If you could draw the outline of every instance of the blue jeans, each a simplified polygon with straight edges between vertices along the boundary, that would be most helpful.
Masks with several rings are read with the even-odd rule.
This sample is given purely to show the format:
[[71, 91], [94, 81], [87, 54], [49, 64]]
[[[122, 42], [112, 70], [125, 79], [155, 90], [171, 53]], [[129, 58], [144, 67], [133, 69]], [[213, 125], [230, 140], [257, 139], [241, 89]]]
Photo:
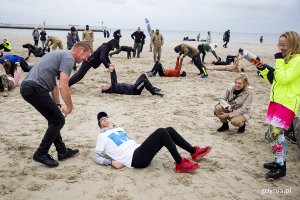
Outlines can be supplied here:
[[26, 80], [21, 83], [20, 92], [25, 101], [29, 103], [48, 120], [48, 127], [42, 140], [39, 147], [36, 152], [39, 155], [43, 155], [47, 154], [53, 142], [56, 148], [56, 149], [59, 154], [64, 154], [66, 151], [66, 147], [62, 139], [60, 132], [65, 123], [65, 119], [62, 113], [50, 95], [48, 90], [40, 86], [36, 83], [32, 81], [26, 81]]

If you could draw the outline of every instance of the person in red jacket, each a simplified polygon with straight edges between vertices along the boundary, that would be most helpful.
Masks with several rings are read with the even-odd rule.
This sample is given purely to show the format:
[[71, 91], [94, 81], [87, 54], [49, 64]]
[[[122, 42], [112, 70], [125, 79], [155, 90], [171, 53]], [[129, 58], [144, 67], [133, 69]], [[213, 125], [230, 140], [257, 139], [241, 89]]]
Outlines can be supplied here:
[[175, 69], [164, 69], [162, 65], [159, 61], [156, 61], [156, 62], [154, 66], [151, 71], [148, 72], [149, 77], [156, 76], [157, 73], [160, 75], [158, 76], [175, 77], [180, 77], [180, 76], [184, 77], [186, 76], [186, 72], [182, 70], [182, 65], [183, 59], [181, 58], [182, 59], [177, 58]]

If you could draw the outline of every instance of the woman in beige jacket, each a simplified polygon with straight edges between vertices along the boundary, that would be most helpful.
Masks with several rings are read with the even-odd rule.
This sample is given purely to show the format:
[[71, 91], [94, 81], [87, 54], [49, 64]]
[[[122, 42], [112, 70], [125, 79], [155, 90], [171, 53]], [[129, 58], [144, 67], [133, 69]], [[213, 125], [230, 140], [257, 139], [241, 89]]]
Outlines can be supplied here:
[[250, 85], [247, 76], [243, 73], [239, 73], [236, 77], [233, 84], [230, 85], [226, 90], [225, 94], [221, 97], [220, 102], [216, 105], [215, 110], [215, 114], [220, 120], [223, 124], [220, 128], [217, 129], [218, 132], [222, 132], [230, 129], [229, 128], [228, 121], [230, 121], [233, 126], [239, 127], [238, 132], [242, 134], [245, 130], [245, 122], [250, 119], [250, 109], [252, 102], [253, 94], [252, 90], [254, 89]]

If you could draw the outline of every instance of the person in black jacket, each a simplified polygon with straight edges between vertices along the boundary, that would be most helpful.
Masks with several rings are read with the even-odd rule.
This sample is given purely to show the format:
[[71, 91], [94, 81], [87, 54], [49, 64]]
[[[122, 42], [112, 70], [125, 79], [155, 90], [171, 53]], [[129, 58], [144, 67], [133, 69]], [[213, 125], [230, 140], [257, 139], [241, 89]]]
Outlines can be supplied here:
[[99, 47], [90, 55], [86, 61], [84, 61], [78, 71], [71, 77], [69, 81], [69, 85], [70, 87], [81, 80], [85, 75], [90, 68], [93, 67], [94, 69], [98, 68], [103, 62], [103, 64], [107, 69], [111, 63], [111, 62], [108, 55], [110, 51], [115, 49], [115, 48], [119, 49], [119, 42], [115, 39], [113, 39], [106, 43], [104, 43]]
[[137, 54], [138, 59], [141, 51], [142, 43], [145, 39], [146, 37], [145, 35], [141, 30], [139, 26], [135, 32], [131, 34], [131, 38], [134, 39], [134, 46], [133, 57], [135, 57], [137, 52]]
[[230, 30], [229, 30], [225, 31], [225, 33], [223, 35], [223, 40], [225, 43], [223, 45], [224, 48], [227, 48], [227, 45], [230, 39]]
[[80, 41], [78, 33], [75, 27], [73, 25], [70, 29], [70, 32], [68, 32], [67, 37], [67, 49], [70, 50], [74, 45], [76, 43]]
[[45, 55], [46, 53], [45, 54], [45, 49], [43, 49], [40, 47], [33, 46], [32, 44], [28, 43], [27, 43], [23, 45], [23, 49], [24, 48], [28, 49], [28, 56], [25, 58], [24, 59], [25, 61], [29, 59], [30, 55], [32, 54], [36, 57], [41, 57]]
[[157, 88], [152, 85], [145, 74], [143, 74], [139, 77], [135, 83], [136, 84], [118, 83], [117, 81], [117, 77], [114, 65], [110, 65], [109, 67], [111, 78], [111, 84], [107, 84], [102, 86], [101, 89], [102, 93], [112, 93], [128, 95], [140, 95], [143, 89], [145, 88], [153, 95], [157, 95], [163, 97], [163, 94], [159, 93], [160, 89]]
[[120, 49], [116, 49], [116, 51], [109, 53], [109, 56], [112, 57], [112, 55], [118, 54], [122, 51], [127, 52], [127, 58], [130, 59], [131, 57], [131, 51], [132, 53], [134, 49], [132, 47], [128, 46], [121, 46]]

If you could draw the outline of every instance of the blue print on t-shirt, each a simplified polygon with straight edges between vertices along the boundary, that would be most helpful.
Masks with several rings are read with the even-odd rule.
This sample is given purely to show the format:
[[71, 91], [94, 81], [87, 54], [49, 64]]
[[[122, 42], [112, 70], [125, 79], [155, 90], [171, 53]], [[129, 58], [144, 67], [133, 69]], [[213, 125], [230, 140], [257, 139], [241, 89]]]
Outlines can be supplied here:
[[116, 132], [115, 132], [109, 135], [108, 137], [118, 146], [119, 146], [123, 143], [129, 140], [129, 139], [126, 133], [122, 131], [118, 131]]

